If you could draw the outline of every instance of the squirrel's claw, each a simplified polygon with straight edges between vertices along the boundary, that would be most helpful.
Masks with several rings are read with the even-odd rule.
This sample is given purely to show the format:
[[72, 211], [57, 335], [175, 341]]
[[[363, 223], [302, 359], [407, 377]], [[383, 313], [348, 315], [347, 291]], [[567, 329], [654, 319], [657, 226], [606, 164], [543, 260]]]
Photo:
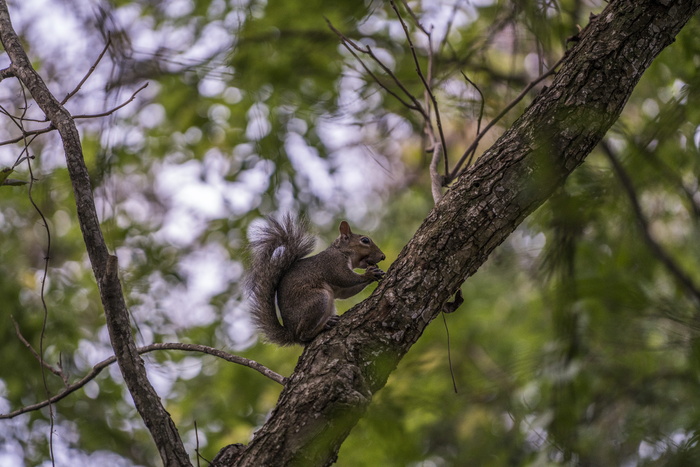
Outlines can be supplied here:
[[336, 315], [332, 315], [326, 322], [324, 326], [324, 330], [328, 330], [336, 326], [340, 319], [340, 316]]
[[366, 270], [365, 274], [372, 279], [376, 281], [380, 281], [384, 278], [385, 272], [374, 265], [370, 265]]

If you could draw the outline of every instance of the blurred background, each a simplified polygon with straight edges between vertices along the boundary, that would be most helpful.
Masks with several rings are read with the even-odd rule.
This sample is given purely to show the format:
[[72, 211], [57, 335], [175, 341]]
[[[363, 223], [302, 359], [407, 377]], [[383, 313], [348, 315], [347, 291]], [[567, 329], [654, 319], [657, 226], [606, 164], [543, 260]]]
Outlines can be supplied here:
[[[489, 121], [562, 56], [570, 38], [607, 4], [599, 0], [502, 1], [426, 0], [391, 5], [381, 1], [331, 2], [320, 0], [10, 0], [12, 21], [35, 67], [60, 100], [79, 84], [110, 39], [111, 45], [93, 73], [66, 105], [74, 116], [109, 115], [77, 120], [108, 247], [119, 256], [122, 282], [131, 311], [138, 346], [160, 341], [205, 344], [253, 359], [286, 376], [292, 372], [302, 348], [279, 348], [259, 341], [250, 323], [242, 290], [248, 228], [264, 215], [292, 212], [308, 215], [323, 249], [335, 237], [340, 219], [347, 219], [356, 231], [370, 234], [387, 255], [387, 269], [433, 206], [428, 168], [431, 157], [424, 116], [404, 105], [413, 97], [430, 109], [405, 30], [439, 107], [450, 169]], [[691, 465], [700, 462], [700, 244], [698, 240], [700, 208], [700, 23], [696, 16], [648, 70], [604, 142], [545, 205], [526, 220], [463, 287], [465, 302], [458, 312], [436, 320], [406, 356], [340, 450], [338, 466]], [[97, 290], [81, 236], [60, 140], [55, 132], [33, 138], [25, 161], [18, 129], [6, 115], [27, 115], [26, 129], [44, 129], [43, 115], [13, 78], [0, 83], [0, 168], [13, 168], [12, 178], [34, 183], [0, 188], [0, 414], [45, 400], [65, 386], [60, 377], [46, 371], [18, 337], [14, 325], [35, 349], [39, 349], [45, 314], [41, 294], [46, 255], [50, 257], [43, 295], [46, 305], [43, 357], [75, 381], [112, 353]], [[246, 443], [274, 406], [282, 387], [251, 370], [204, 355], [171, 351], [144, 355], [149, 375], [175, 421], [189, 451], [210, 459], [227, 443]], [[83, 388], [53, 406], [55, 465], [157, 465], [159, 458], [114, 364]], [[48, 408], [0, 420], [0, 466], [50, 465]], [[477, 158], [538, 94], [541, 82], [480, 141]], [[342, 312], [372, 293], [373, 285], [356, 297], [336, 303]], [[111, 113], [146, 83], [129, 104]], [[10, 63], [3, 53], [0, 68]]]

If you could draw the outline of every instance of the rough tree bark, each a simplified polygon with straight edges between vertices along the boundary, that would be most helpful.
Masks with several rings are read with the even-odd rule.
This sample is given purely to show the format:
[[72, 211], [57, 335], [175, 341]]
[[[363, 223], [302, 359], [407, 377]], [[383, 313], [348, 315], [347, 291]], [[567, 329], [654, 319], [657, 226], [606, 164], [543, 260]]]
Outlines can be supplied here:
[[95, 207], [88, 171], [84, 161], [79, 134], [73, 118], [64, 106], [58, 101], [32, 66], [12, 26], [6, 1], [0, 0], [0, 39], [11, 61], [6, 75], [17, 77], [29, 92], [61, 137], [76, 201], [78, 218], [90, 261], [98, 284], [106, 318], [111, 343], [120, 369], [137, 409], [154, 440], [165, 466], [192, 465], [175, 425], [148, 379], [143, 362], [139, 355], [132, 335], [128, 312], [117, 274], [118, 270], [117, 257], [110, 255], [106, 246]]
[[[592, 150], [619, 115], [638, 80], [655, 57], [665, 48], [700, 6], [700, 0], [614, 0], [580, 35], [580, 41], [569, 53], [549, 89], [542, 93], [516, 122], [442, 198], [388, 272], [385, 280], [370, 298], [343, 316], [339, 326], [308, 345], [269, 419], [242, 451], [235, 465], [328, 465], [335, 460], [339, 447], [394, 368], [463, 281], [481, 266], [495, 247], [505, 240], [523, 219], [543, 203]], [[110, 256], [102, 238], [76, 127], [69, 113], [53, 96], [31, 66], [10, 23], [6, 0], [0, 0], [0, 38], [13, 64], [2, 72], [3, 79], [14, 75], [21, 80], [61, 135], [75, 195], [81, 228], [100, 289], [112, 341], [125, 381], [166, 465], [189, 465], [189, 460], [174, 425], [149, 382], [129, 331], [125, 304], [116, 273], [116, 257]]]
[[503, 242], [516, 227], [551, 195], [594, 148], [620, 114], [633, 89], [654, 58], [668, 45], [700, 6], [700, 0], [615, 0], [579, 34], [579, 40], [570, 51], [549, 88], [542, 92], [514, 124], [450, 189], [429, 215], [389, 270], [385, 279], [371, 297], [345, 314], [335, 329], [320, 336], [306, 348], [267, 422], [258, 431], [251, 442], [230, 465], [247, 466], [272, 465], [328, 465], [335, 461], [339, 447], [400, 360], [467, 277], [475, 273], [496, 246]]

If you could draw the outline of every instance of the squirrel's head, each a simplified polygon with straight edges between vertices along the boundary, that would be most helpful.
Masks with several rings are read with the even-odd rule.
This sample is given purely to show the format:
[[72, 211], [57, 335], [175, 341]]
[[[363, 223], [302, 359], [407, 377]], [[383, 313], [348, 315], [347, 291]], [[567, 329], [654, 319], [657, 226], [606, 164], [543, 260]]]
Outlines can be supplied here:
[[352, 233], [349, 224], [345, 221], [341, 221], [339, 228], [339, 236], [334, 243], [344, 254], [350, 258], [352, 268], [358, 268], [365, 269], [369, 266], [375, 265], [386, 258], [384, 254], [374, 242], [368, 236]]

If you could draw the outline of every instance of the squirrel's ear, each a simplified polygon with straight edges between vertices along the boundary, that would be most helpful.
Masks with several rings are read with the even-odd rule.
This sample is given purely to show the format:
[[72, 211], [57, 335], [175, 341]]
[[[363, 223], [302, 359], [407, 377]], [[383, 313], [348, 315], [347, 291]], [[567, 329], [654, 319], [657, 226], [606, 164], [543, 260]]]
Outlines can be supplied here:
[[346, 236], [352, 234], [349, 224], [344, 220], [340, 223], [339, 230], [340, 234]]

